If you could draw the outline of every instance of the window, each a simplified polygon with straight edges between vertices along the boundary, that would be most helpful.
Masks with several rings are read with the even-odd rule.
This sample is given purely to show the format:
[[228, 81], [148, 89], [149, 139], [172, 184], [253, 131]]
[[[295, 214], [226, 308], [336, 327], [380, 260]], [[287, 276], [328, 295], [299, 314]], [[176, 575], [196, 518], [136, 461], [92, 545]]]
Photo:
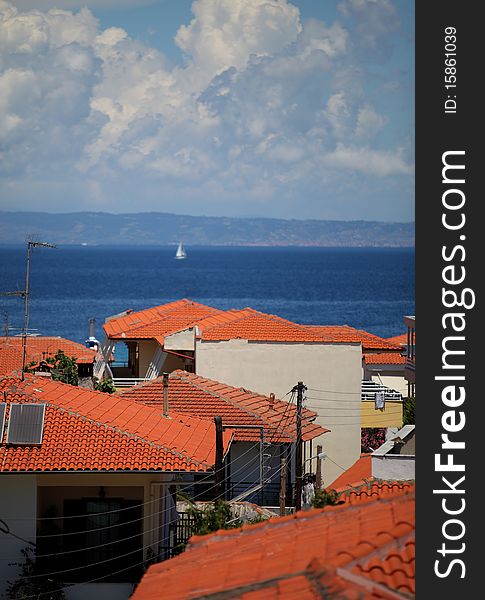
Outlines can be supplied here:
[[[120, 498], [98, 498], [68, 499], [64, 500], [63, 532], [61, 546], [64, 554], [60, 561], [58, 556], [54, 567], [45, 565], [43, 569], [47, 573], [49, 568], [53, 571], [68, 570], [64, 576], [64, 583], [88, 581], [99, 578], [101, 582], [134, 582], [140, 580], [144, 560], [142, 532], [143, 532], [142, 505], [139, 501], [127, 500]], [[48, 553], [49, 549], [44, 547], [41, 553]]]

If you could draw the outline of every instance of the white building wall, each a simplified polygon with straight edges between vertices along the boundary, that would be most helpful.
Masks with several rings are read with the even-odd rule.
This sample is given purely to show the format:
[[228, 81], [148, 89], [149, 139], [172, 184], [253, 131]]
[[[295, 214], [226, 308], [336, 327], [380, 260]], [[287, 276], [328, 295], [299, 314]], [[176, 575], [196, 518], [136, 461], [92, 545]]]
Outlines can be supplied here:
[[389, 455], [378, 456], [372, 455], [371, 459], [372, 463], [372, 476], [379, 479], [390, 480], [415, 480], [415, 455], [397, 455], [387, 454]]
[[[36, 507], [37, 503], [36, 486], [36, 475], [0, 474], [0, 517], [8, 527], [12, 533], [28, 541], [36, 542]], [[13, 536], [0, 531], [0, 598], [6, 590], [8, 581], [14, 581], [20, 574], [20, 566], [9, 566], [9, 563], [23, 562], [22, 549], [28, 547], [28, 543]]]
[[360, 456], [361, 391], [362, 355], [360, 344], [251, 343], [245, 340], [232, 340], [224, 342], [208, 342], [198, 340], [196, 348], [196, 371], [199, 375], [268, 395], [273, 392], [277, 398], [289, 398], [288, 392], [301, 380], [309, 388], [306, 406], [318, 413], [317, 422], [332, 431], [313, 441], [313, 447], [320, 443], [329, 458], [323, 464], [323, 485], [330, 485], [341, 473], [352, 465]]
[[403, 397], [407, 397], [407, 382], [403, 374], [378, 374], [370, 372], [370, 379], [387, 387], [395, 390], [401, 393]]
[[183, 350], [188, 351], [195, 351], [195, 329], [187, 329], [181, 331], [174, 334], [168, 335], [164, 337], [164, 348], [168, 350], [181, 351]]

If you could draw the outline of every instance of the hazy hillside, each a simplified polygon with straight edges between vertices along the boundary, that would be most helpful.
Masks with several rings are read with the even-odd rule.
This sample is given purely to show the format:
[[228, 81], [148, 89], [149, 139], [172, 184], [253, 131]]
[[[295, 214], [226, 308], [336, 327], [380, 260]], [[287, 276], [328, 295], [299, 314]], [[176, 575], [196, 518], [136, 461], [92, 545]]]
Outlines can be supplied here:
[[389, 223], [365, 221], [289, 220], [277, 219], [247, 218], [205, 217], [157, 213], [116, 214], [87, 212], [61, 214], [25, 212], [0, 212], [0, 243], [22, 243], [30, 236], [53, 243], [61, 244], [116, 245], [172, 245], [181, 240], [190, 245], [302, 246], [355, 247], [397, 247], [414, 246], [414, 223]]

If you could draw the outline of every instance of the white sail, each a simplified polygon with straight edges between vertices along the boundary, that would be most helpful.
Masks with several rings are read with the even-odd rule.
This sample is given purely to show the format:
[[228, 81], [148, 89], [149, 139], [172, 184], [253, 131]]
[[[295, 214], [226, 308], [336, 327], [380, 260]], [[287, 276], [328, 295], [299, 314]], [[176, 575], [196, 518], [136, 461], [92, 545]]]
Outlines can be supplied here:
[[176, 259], [184, 259], [188, 256], [187, 255], [182, 242], [180, 242], [177, 249], [175, 256]]

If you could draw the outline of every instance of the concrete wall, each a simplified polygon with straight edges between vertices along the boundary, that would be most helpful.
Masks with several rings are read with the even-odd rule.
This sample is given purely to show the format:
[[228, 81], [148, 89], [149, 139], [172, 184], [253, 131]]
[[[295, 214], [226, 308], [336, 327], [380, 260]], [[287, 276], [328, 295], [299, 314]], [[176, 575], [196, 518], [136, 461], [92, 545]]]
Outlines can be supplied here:
[[[144, 377], [146, 374], [151, 362], [160, 346], [155, 340], [143, 340], [139, 342], [139, 377]], [[178, 369], [184, 369], [185, 361], [183, 358], [173, 354], [164, 353], [164, 360], [159, 373], [167, 372], [169, 373]]]
[[195, 329], [187, 329], [164, 337], [164, 347], [169, 350], [180, 351], [195, 351]]
[[[24, 539], [35, 543], [36, 535], [36, 475], [0, 474], [0, 517], [14, 534]], [[23, 562], [22, 549], [28, 547], [28, 543], [5, 533], [0, 532], [0, 596], [6, 591], [7, 581], [14, 581], [20, 574], [20, 568], [16, 566], [9, 566], [9, 563]]]
[[404, 376], [404, 371], [398, 373], [380, 373], [379, 376], [374, 372], [368, 372], [369, 377], [365, 377], [365, 379], [371, 379], [377, 383], [381, 383], [385, 386], [389, 388], [393, 389], [401, 393], [405, 398], [407, 395], [407, 382]]
[[398, 455], [388, 454], [386, 455], [378, 456], [372, 455], [371, 459], [372, 463], [372, 476], [379, 479], [392, 480], [406, 480], [415, 479], [415, 455]]
[[401, 427], [403, 422], [403, 403], [400, 401], [385, 401], [385, 409], [375, 409], [375, 401], [362, 401], [362, 428], [378, 428]]
[[325, 460], [323, 467], [323, 484], [328, 485], [360, 457], [361, 396], [362, 355], [360, 344], [251, 343], [245, 340], [232, 340], [225, 342], [209, 342], [197, 340], [196, 349], [196, 368], [198, 374], [238, 387], [243, 387], [267, 395], [273, 392], [279, 398], [290, 398], [287, 394], [298, 381], [303, 381], [306, 387], [324, 391], [308, 391], [306, 405], [318, 413], [317, 422], [332, 431], [313, 441], [313, 447], [320, 443], [331, 460]]
[[151, 361], [159, 346], [159, 344], [154, 340], [141, 340], [139, 343], [139, 353], [138, 362], [139, 368], [138, 377], [144, 377], [146, 373]]

